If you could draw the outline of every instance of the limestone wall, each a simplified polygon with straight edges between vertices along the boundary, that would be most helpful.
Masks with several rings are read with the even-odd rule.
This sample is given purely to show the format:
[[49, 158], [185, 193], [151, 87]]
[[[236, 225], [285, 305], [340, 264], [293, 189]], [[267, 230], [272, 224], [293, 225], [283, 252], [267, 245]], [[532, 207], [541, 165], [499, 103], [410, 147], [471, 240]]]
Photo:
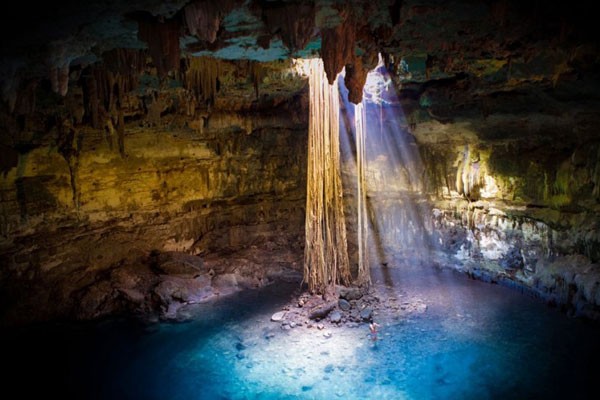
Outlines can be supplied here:
[[[421, 113], [417, 119], [405, 113], [405, 105], [372, 106], [373, 120], [369, 133], [367, 177], [371, 230], [371, 264], [375, 267], [406, 263], [415, 263], [455, 268], [478, 278], [513, 286], [565, 308], [570, 313], [600, 318], [600, 210], [599, 198], [600, 144], [595, 127], [600, 120], [594, 103], [569, 102], [562, 112], [508, 112], [500, 107], [507, 99], [487, 99], [497, 112], [486, 116], [458, 110], [454, 118], [441, 122]], [[348, 225], [351, 230], [355, 229], [353, 203], [355, 184], [352, 158], [346, 157], [345, 170]], [[356, 234], [349, 234], [351, 251], [356, 245]]]
[[598, 200], [599, 143], [591, 121], [599, 116], [584, 109], [553, 116], [536, 114], [522, 115], [498, 115], [488, 118], [473, 118], [446, 124], [425, 122], [414, 132], [420, 148], [427, 188], [422, 194], [429, 197], [429, 213], [424, 224], [430, 235], [430, 244], [439, 255], [439, 263], [459, 269], [484, 279], [516, 286], [553, 304], [559, 305], [571, 313], [599, 318], [600, 294], [600, 207]]
[[[0, 178], [0, 265], [0, 283], [6, 300], [1, 311], [13, 313], [28, 307], [34, 314], [24, 319], [40, 319], [66, 313], [91, 317], [119, 311], [117, 305], [103, 306], [103, 302], [116, 303], [114, 293], [133, 290], [138, 283], [116, 284], [115, 268], [137, 266], [138, 270], [149, 268], [149, 254], [176, 252], [201, 256], [197, 261], [206, 260], [204, 273], [212, 268], [226, 274], [237, 268], [239, 276], [257, 273], [264, 275], [269, 266], [252, 265], [257, 272], [246, 266], [226, 266], [218, 259], [251, 249], [291, 249], [302, 245], [304, 221], [306, 146], [306, 127], [304, 119], [289, 115], [279, 117], [224, 111], [212, 113], [210, 123], [191, 119], [177, 126], [148, 127], [132, 122], [126, 128], [124, 157], [116, 147], [116, 140], [104, 131], [85, 128], [77, 132], [79, 144], [76, 169], [71, 173], [67, 159], [59, 152], [54, 140], [17, 154], [16, 164]], [[73, 312], [74, 304], [83, 302], [89, 305]], [[143, 299], [149, 289], [137, 287]], [[289, 260], [288, 267], [301, 268]], [[133, 274], [137, 283], [143, 274]], [[274, 264], [280, 259], [273, 255]]]

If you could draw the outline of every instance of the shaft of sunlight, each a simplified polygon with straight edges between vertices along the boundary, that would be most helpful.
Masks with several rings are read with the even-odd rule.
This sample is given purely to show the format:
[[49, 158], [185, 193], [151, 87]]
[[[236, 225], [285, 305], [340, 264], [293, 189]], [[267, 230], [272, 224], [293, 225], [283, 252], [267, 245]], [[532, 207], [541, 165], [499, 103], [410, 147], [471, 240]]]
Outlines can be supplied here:
[[409, 131], [407, 121], [390, 76], [386, 69], [380, 56], [378, 66], [368, 73], [361, 103], [356, 105], [348, 100], [346, 88], [340, 84], [341, 110], [340, 125], [342, 146], [343, 154], [345, 185], [355, 186], [356, 222], [356, 232], [358, 252], [358, 272], [371, 261], [371, 275], [382, 273], [384, 282], [391, 284], [385, 271], [390, 262], [397, 264], [420, 264], [428, 260], [431, 248], [429, 238], [431, 229], [425, 219], [424, 169], [415, 139]]

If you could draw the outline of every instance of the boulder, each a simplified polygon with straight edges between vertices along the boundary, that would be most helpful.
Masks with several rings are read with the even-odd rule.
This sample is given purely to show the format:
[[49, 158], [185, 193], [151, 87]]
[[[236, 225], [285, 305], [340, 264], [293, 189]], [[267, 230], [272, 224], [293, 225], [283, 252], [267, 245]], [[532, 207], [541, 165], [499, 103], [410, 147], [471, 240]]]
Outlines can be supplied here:
[[364, 321], [370, 321], [372, 317], [373, 310], [369, 307], [367, 307], [360, 311], [360, 318]]
[[238, 275], [233, 273], [228, 273], [215, 276], [212, 282], [212, 285], [215, 292], [221, 295], [226, 295], [231, 294], [239, 290], [238, 281]]
[[286, 312], [284, 311], [280, 311], [275, 313], [271, 316], [271, 321], [276, 322], [281, 322], [284, 318], [286, 314]]
[[356, 300], [360, 299], [363, 295], [363, 294], [360, 289], [361, 288], [349, 287], [344, 287], [340, 289], [340, 293], [339, 297], [348, 301], [352, 300]]
[[341, 320], [342, 316], [340, 312], [336, 310], [334, 310], [329, 314], [329, 318], [332, 323], [337, 323], [341, 322]]
[[318, 305], [312, 308], [309, 313], [309, 319], [322, 319], [326, 317], [335, 307], [337, 303], [338, 302], [332, 301], [328, 302], [326, 302]]
[[162, 300], [163, 304], [169, 304], [174, 301], [185, 303], [197, 303], [212, 297], [214, 294], [210, 284], [210, 277], [206, 275], [200, 275], [194, 279], [190, 279], [173, 276], [164, 276], [159, 284], [154, 288], [154, 293]]
[[338, 307], [343, 311], [348, 311], [351, 309], [351, 305], [347, 300], [343, 299], [339, 299], [338, 303]]

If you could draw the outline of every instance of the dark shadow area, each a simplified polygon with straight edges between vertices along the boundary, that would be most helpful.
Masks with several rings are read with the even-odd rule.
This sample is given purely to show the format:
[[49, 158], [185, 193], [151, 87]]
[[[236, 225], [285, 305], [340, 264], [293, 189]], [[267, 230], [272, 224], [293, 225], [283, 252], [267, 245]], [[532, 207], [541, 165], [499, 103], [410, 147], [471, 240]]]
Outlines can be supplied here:
[[[181, 376], [166, 376], [174, 373], [179, 367], [172, 364], [173, 358], [187, 352], [196, 351], [200, 343], [227, 331], [231, 324], [249, 320], [289, 302], [299, 287], [299, 283], [278, 282], [260, 290], [247, 290], [220, 300], [189, 306], [187, 310], [195, 319], [185, 323], [172, 323], [150, 324], [124, 319], [88, 323], [82, 322], [41, 324], [22, 328], [0, 331], [2, 361], [5, 368], [3, 375], [4, 389], [9, 393], [15, 393], [19, 398], [54, 397], [65, 399], [149, 399], [172, 398], [178, 394], [178, 385], [183, 385]], [[198, 391], [196, 398], [212, 398], [209, 391]], [[223, 368], [223, 366], [206, 365], [207, 374], [213, 369]], [[209, 375], [196, 377], [200, 383], [209, 380]], [[232, 342], [232, 350], [244, 344]], [[181, 387], [182, 394], [188, 389]]]

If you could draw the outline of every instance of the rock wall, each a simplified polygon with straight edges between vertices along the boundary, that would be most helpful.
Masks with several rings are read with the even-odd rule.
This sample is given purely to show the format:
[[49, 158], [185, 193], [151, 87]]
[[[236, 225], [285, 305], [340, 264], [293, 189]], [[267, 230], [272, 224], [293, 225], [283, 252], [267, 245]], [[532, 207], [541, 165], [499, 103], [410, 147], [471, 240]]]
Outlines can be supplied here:
[[0, 196], [0, 285], [2, 296], [2, 320], [6, 323], [62, 317], [87, 319], [121, 312], [150, 313], [174, 318], [180, 306], [248, 287], [255, 287], [266, 283], [271, 275], [301, 268], [300, 260], [304, 223], [306, 146], [306, 117], [294, 101], [296, 112], [279, 110], [280, 115], [246, 111], [212, 110], [208, 124], [204, 116], [185, 118], [183, 122], [153, 127], [132, 120], [125, 128], [125, 155], [120, 153], [109, 131], [80, 127], [76, 132], [77, 162], [74, 169], [52, 137], [30, 149], [24, 149], [15, 154], [14, 166], [5, 168], [1, 179]]
[[397, 117], [388, 121], [387, 135], [395, 136], [395, 143], [378, 144], [375, 136], [369, 167], [371, 177], [370, 199], [374, 237], [372, 260], [376, 263], [401, 262], [432, 264], [455, 268], [478, 278], [515, 287], [563, 308], [571, 314], [600, 319], [600, 206], [598, 200], [599, 182], [596, 177], [600, 167], [598, 156], [600, 144], [594, 127], [600, 116], [591, 104], [570, 105], [561, 113], [511, 113], [499, 111], [491, 116], [458, 115], [450, 121], [439, 121], [425, 116], [412, 127], [410, 118], [397, 111]]

